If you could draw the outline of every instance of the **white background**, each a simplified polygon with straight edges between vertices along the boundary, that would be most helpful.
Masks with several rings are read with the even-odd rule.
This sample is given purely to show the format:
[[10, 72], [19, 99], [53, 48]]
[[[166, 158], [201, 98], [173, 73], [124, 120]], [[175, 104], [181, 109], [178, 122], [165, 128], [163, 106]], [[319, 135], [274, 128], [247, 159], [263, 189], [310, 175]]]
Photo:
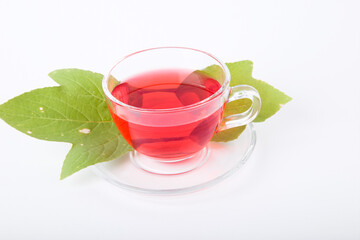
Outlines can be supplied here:
[[70, 148], [70, 144], [40, 141], [16, 131], [0, 120], [0, 239], [87, 239], [270, 239], [332, 239], [351, 240], [360, 239], [360, 72], [360, 3], [356, 1], [183, 1], [37, 1], [8, 1], [0, 0], [0, 103], [29, 90], [55, 84], [47, 75], [50, 71], [60, 68], [75, 67], [105, 73], [116, 59], [128, 53], [150, 47], [173, 45], [193, 47], [213, 53], [227, 62], [250, 59], [254, 62], [254, 77], [265, 80], [294, 98], [276, 115], [264, 123], [256, 125], [258, 140], [255, 151], [245, 167], [238, 173], [215, 187], [194, 194], [172, 197], [147, 196], [120, 190], [100, 179], [89, 170], [84, 170], [63, 181], [58, 180], [63, 159]]

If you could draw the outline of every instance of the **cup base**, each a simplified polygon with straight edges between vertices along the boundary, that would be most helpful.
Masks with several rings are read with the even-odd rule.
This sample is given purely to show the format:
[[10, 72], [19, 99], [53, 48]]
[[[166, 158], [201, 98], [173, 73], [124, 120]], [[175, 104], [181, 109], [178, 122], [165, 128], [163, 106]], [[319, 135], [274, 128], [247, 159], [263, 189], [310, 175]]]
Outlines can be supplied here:
[[173, 175], [185, 173], [195, 169], [202, 166], [206, 161], [209, 157], [210, 153], [210, 149], [206, 146], [201, 150], [193, 155], [175, 159], [169, 159], [169, 161], [164, 161], [163, 159], [151, 157], [147, 156], [136, 151], [130, 152], [130, 159], [133, 164], [138, 168], [154, 174], [169, 175]]

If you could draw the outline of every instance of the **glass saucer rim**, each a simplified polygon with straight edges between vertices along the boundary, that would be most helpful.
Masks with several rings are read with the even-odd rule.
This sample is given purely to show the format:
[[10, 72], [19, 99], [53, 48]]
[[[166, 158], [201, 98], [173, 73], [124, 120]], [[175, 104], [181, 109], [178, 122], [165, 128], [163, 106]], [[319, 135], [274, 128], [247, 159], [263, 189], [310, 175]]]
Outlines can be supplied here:
[[[232, 175], [240, 169], [247, 161], [251, 155], [255, 147], [257, 139], [256, 132], [252, 123], [248, 123], [246, 128], [249, 128], [250, 134], [250, 143], [244, 155], [231, 169], [209, 181], [191, 186], [187, 187], [178, 188], [170, 189], [152, 189], [133, 186], [128, 184], [122, 183], [114, 179], [111, 174], [107, 174], [103, 168], [100, 164], [96, 164], [91, 166], [91, 170], [99, 177], [111, 184], [119, 188], [138, 193], [149, 195], [177, 195], [195, 192], [212, 186], [217, 184], [226, 179]], [[140, 172], [144, 170], [139, 169]]]

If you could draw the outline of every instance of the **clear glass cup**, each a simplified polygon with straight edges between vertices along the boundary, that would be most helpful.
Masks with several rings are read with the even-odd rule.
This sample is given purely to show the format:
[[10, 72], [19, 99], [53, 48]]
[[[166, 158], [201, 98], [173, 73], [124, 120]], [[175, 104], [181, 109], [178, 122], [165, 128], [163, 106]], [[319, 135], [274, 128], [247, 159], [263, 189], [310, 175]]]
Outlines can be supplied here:
[[[261, 107], [261, 102], [259, 94], [253, 87], [245, 85], [230, 86], [230, 73], [227, 67], [222, 61], [210, 54], [200, 50], [182, 47], [159, 47], [133, 53], [123, 58], [114, 65], [103, 80], [103, 90], [106, 96], [110, 112], [121, 134], [134, 149], [130, 156], [133, 163], [138, 167], [149, 172], [159, 174], [176, 174], [188, 172], [202, 165], [208, 157], [210, 152], [207, 146], [213, 135], [217, 132], [248, 124], [257, 117]], [[126, 104], [111, 94], [114, 88], [120, 84], [126, 83], [131, 77], [160, 70], [179, 70], [179, 79], [186, 79], [186, 81], [199, 81], [198, 73], [205, 74], [213, 80], [217, 81], [219, 89], [208, 97], [192, 104], [173, 108], [149, 109]], [[244, 113], [231, 115], [223, 118], [223, 113], [227, 102], [247, 98], [252, 101], [252, 106]], [[179, 99], [186, 98], [186, 90], [174, 92]], [[181, 73], [186, 73], [183, 77]]]

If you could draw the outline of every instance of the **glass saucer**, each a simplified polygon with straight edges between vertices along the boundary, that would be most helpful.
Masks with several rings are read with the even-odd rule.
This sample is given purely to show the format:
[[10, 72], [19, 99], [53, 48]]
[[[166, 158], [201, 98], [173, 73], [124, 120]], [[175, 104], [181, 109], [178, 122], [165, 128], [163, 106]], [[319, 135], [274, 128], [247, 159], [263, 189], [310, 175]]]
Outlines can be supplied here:
[[231, 175], [243, 166], [253, 151], [256, 141], [256, 134], [252, 124], [248, 124], [246, 128], [237, 140], [225, 143], [210, 142], [208, 145], [210, 151], [210, 155], [206, 162], [199, 167], [191, 171], [182, 174], [168, 175], [156, 174], [148, 172], [134, 165], [130, 158], [130, 153], [118, 159], [111, 161], [97, 164], [91, 167], [95, 173], [102, 178], [120, 188], [142, 193], [158, 195], [170, 195], [179, 194], [197, 191], [208, 187], [220, 182]]

